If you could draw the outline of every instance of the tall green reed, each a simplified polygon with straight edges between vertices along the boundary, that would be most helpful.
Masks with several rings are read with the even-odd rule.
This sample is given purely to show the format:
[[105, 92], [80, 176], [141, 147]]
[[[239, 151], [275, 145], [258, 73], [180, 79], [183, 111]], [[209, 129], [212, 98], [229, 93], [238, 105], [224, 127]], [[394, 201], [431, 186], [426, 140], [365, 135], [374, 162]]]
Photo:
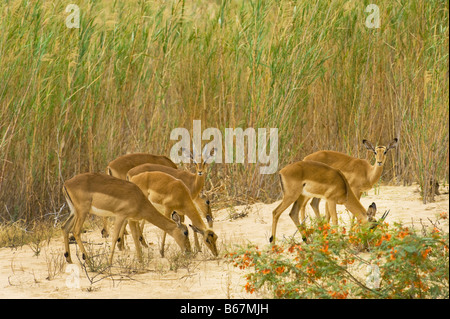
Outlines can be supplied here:
[[[78, 173], [89, 171], [103, 171], [110, 160], [127, 152], [141, 151], [168, 154], [173, 142], [169, 140], [170, 132], [175, 127], [192, 128], [193, 119], [202, 119], [202, 128], [216, 127], [222, 130], [227, 127], [279, 127], [279, 166], [301, 159], [309, 153], [322, 149], [333, 149], [363, 158], [367, 156], [361, 143], [364, 138], [380, 144], [398, 136], [400, 145], [387, 161], [383, 179], [394, 183], [418, 181], [423, 190], [424, 201], [431, 200], [430, 181], [448, 179], [448, 9], [448, 3], [440, 1], [377, 1], [381, 14], [381, 29], [368, 29], [364, 23], [368, 13], [363, 12], [369, 1], [335, 0], [290, 1], [286, 0], [161, 1], [74, 1], [81, 9], [80, 29], [69, 29], [65, 24], [67, 1], [32, 1], [12, 0], [0, 2], [0, 214], [4, 220], [33, 219], [58, 210], [62, 203], [61, 189], [63, 181]], [[259, 175], [257, 164], [212, 165], [206, 188], [219, 200], [244, 201], [277, 199], [280, 191], [276, 175]]]

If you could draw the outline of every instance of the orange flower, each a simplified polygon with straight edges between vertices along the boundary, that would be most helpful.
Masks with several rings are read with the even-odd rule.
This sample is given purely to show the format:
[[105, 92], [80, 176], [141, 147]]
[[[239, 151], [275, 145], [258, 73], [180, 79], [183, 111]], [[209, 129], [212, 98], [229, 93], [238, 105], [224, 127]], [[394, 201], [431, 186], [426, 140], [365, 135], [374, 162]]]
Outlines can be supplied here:
[[308, 266], [307, 269], [307, 273], [310, 275], [314, 275], [316, 274], [316, 270], [313, 268]]
[[431, 248], [427, 248], [423, 253], [422, 251], [422, 256], [425, 260], [426, 259], [428, 254], [431, 252]]
[[264, 274], [265, 275], [270, 273], [271, 272], [270, 269], [264, 269], [263, 271], [262, 269], [262, 274]]
[[339, 299], [346, 299], [348, 295], [348, 291], [345, 291], [341, 293], [342, 292], [328, 291], [328, 293], [332, 298]]
[[251, 285], [248, 281], [247, 284], [245, 286], [246, 293], [247, 292], [251, 294], [255, 291], [255, 289], [252, 284]]
[[409, 235], [410, 235], [409, 229], [407, 228], [405, 228], [405, 229], [399, 232], [398, 235], [399, 238], [402, 239]]
[[285, 267], [283, 266], [279, 266], [281, 267], [277, 267], [275, 270], [275, 272], [279, 275], [280, 275], [285, 271]]
[[295, 252], [294, 251], [294, 250], [301, 251], [302, 249], [300, 245], [296, 244], [293, 245], [288, 248], [288, 252], [291, 253]]
[[271, 249], [272, 249], [272, 252], [274, 252], [278, 254], [283, 252], [283, 250], [280, 246], [276, 245], [273, 245]]
[[329, 247], [328, 243], [330, 242], [326, 241], [324, 246], [320, 249], [320, 251], [326, 254], [328, 253], [328, 249]]
[[395, 250], [394, 249], [393, 247], [391, 250], [391, 252], [390, 259], [393, 260], [397, 259], [396, 258], [395, 254], [399, 251]]
[[388, 233], [384, 235], [383, 234], [379, 241], [374, 245], [379, 246], [384, 242], [382, 241], [390, 241], [391, 237], [391, 234]]

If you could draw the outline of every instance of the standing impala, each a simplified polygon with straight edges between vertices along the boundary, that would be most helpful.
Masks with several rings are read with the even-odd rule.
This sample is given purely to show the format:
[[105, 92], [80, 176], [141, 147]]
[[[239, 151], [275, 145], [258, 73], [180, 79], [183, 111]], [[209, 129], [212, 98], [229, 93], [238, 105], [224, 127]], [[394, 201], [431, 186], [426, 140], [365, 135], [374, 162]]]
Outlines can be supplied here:
[[[168, 157], [161, 155], [156, 155], [144, 153], [131, 153], [119, 157], [109, 163], [106, 171], [108, 175], [113, 176], [120, 179], [126, 180], [126, 175], [129, 170], [134, 167], [145, 163], [149, 163], [162, 165], [176, 169], [177, 168], [176, 164], [171, 161]], [[108, 232], [107, 219], [105, 216], [103, 219], [103, 228], [101, 232], [103, 237], [108, 237]], [[123, 235], [124, 231], [122, 231], [120, 235], [121, 240], [118, 245], [119, 249], [123, 249], [125, 242]], [[139, 238], [144, 247], [148, 247], [142, 235], [142, 233]], [[127, 222], [125, 222], [123, 227], [125, 228]]]
[[[147, 199], [135, 184], [106, 175], [95, 173], [85, 173], [74, 177], [64, 183], [63, 192], [70, 209], [70, 215], [62, 227], [65, 246], [65, 255], [67, 262], [72, 263], [70, 252], [68, 234], [72, 232], [81, 251], [83, 260], [89, 259], [80, 237], [83, 224], [88, 214], [94, 214], [100, 216], [115, 216], [115, 222], [109, 261], [111, 265], [117, 240], [123, 224], [126, 220], [137, 221], [144, 219], [160, 228], [171, 235], [183, 251], [190, 251], [190, 246], [187, 227], [182, 223], [179, 215], [174, 211], [171, 216], [172, 220], [160, 214], [156, 209]], [[129, 224], [135, 245], [137, 255], [140, 261], [142, 257], [138, 238], [139, 234], [134, 222]]]
[[[212, 230], [206, 227], [191, 197], [190, 192], [186, 185], [180, 180], [170, 175], [163, 172], [154, 171], [152, 172], [144, 172], [138, 175], [131, 177], [130, 181], [136, 184], [150, 201], [159, 211], [165, 215], [170, 215], [171, 211], [177, 211], [180, 215], [189, 217], [193, 225], [190, 225], [194, 231], [196, 249], [201, 250], [195, 233], [200, 233], [203, 237], [206, 246], [210, 249], [214, 256], [218, 255], [216, 244], [217, 236]], [[165, 232], [162, 239], [161, 255], [164, 256]]]
[[[340, 170], [346, 178], [350, 187], [357, 198], [360, 199], [363, 192], [369, 191], [380, 178], [382, 173], [387, 156], [387, 152], [391, 149], [396, 148], [398, 144], [398, 139], [394, 138], [387, 146], [380, 146], [374, 147], [371, 142], [363, 139], [363, 143], [366, 148], [374, 153], [375, 157], [375, 162], [372, 166], [367, 160], [355, 158], [339, 152], [333, 151], [319, 151], [311, 154], [305, 157], [304, 160], [320, 162]], [[320, 199], [316, 197], [311, 202], [311, 206], [315, 213], [316, 217], [320, 217], [319, 207]]]
[[[322, 163], [311, 161], [301, 161], [289, 165], [280, 170], [280, 179], [283, 192], [283, 197], [282, 202], [277, 206], [273, 212], [272, 235], [270, 238], [270, 242], [274, 243], [277, 225], [280, 216], [293, 202], [294, 204], [289, 215], [297, 227], [301, 226], [298, 215], [301, 208], [301, 219], [304, 220], [304, 214], [305, 206], [308, 200], [313, 197], [325, 199], [334, 225], [338, 223], [336, 211], [336, 204], [343, 204], [361, 223], [374, 222], [374, 218], [376, 211], [375, 203], [372, 203], [367, 211], [362, 205], [349, 186], [347, 180], [340, 171]], [[306, 236], [303, 234], [303, 240], [306, 241]]]

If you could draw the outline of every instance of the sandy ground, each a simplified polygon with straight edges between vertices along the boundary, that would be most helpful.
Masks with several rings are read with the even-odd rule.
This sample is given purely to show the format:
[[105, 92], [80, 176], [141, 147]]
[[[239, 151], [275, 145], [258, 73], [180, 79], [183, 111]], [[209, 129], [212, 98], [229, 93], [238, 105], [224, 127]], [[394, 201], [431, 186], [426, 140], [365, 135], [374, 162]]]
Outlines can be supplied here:
[[[29, 244], [17, 249], [0, 248], [0, 298], [190, 298], [253, 298], [262, 296], [247, 294], [243, 288], [245, 284], [244, 272], [225, 262], [222, 257], [214, 258], [207, 250], [196, 255], [185, 268], [170, 269], [170, 263], [174, 263], [177, 247], [171, 238], [167, 240], [171, 245], [165, 259], [160, 257], [158, 248], [161, 232], [150, 224], [146, 224], [145, 233], [146, 238], [151, 244], [146, 253], [153, 256], [143, 272], [119, 276], [117, 268], [112, 270], [115, 276], [105, 278], [97, 277], [92, 285], [77, 262], [73, 268], [68, 267], [62, 257], [63, 251], [62, 237], [56, 237], [43, 246], [39, 256], [35, 256]], [[219, 237], [218, 244], [222, 256], [226, 249], [232, 249], [234, 245], [245, 245], [251, 242], [262, 247], [268, 244], [271, 231], [272, 213], [279, 201], [269, 204], [256, 204], [248, 206], [238, 206], [216, 211], [214, 229]], [[435, 216], [443, 212], [449, 212], [449, 193], [436, 197], [436, 202], [423, 205], [416, 186], [405, 187], [389, 186], [382, 186], [376, 196], [374, 190], [360, 200], [366, 208], [373, 202], [377, 203], [379, 217], [387, 208], [391, 210], [387, 222], [401, 221], [421, 229], [421, 220], [424, 225], [430, 225], [428, 218], [435, 220]], [[288, 215], [289, 208], [281, 217], [278, 226], [277, 237], [292, 236], [296, 230]], [[110, 243], [101, 238], [99, 230], [95, 229], [84, 234], [82, 238], [94, 244], [96, 250]], [[134, 247], [130, 235], [127, 242], [131, 248], [122, 252], [116, 250], [115, 258], [132, 258], [134, 254]], [[49, 268], [52, 263], [62, 265], [62, 271], [49, 280]], [[349, 215], [342, 206], [338, 206], [340, 223], [348, 223]], [[72, 258], [76, 261], [76, 246], [71, 244]], [[245, 213], [245, 217], [231, 219], [230, 215]], [[80, 271], [79, 277], [69, 271]], [[308, 206], [307, 212], [312, 216], [312, 209]], [[322, 201], [320, 211], [324, 211]], [[75, 287], [78, 282], [80, 287]]]

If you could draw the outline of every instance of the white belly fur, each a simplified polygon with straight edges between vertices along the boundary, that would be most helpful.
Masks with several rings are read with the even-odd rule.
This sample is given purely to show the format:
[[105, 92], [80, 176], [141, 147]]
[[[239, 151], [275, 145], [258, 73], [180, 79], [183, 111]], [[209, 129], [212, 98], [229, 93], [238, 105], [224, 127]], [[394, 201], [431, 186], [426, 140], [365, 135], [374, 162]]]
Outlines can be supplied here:
[[91, 206], [90, 213], [101, 217], [113, 217], [116, 215], [113, 212], [105, 210], [100, 209], [94, 206]]
[[326, 199], [323, 195], [315, 194], [309, 192], [304, 188], [303, 187], [302, 195], [304, 195], [306, 197], [313, 197], [317, 198]]

